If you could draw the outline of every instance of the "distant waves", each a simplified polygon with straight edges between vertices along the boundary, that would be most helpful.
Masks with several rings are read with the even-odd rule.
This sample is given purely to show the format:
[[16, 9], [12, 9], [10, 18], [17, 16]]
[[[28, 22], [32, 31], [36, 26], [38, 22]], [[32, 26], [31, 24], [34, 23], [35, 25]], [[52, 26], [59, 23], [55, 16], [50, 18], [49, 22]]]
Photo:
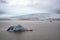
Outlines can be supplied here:
[[56, 14], [48, 13], [39, 13], [35, 14], [32, 14], [20, 16], [15, 16], [8, 18], [0, 18], [0, 20], [25, 20], [30, 21], [34, 21], [47, 20], [52, 20], [57, 21], [55, 20], [60, 20], [60, 14]]

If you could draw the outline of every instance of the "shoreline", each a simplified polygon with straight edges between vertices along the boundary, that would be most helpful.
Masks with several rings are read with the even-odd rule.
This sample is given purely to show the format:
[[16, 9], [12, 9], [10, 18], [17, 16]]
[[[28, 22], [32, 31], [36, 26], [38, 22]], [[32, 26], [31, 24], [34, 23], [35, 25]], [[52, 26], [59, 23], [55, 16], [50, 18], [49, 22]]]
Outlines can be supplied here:
[[60, 22], [58, 20], [54, 21], [55, 20], [44, 20], [36, 21], [32, 21], [24, 20], [26, 21], [22, 20], [4, 20], [0, 21], [1, 22]]

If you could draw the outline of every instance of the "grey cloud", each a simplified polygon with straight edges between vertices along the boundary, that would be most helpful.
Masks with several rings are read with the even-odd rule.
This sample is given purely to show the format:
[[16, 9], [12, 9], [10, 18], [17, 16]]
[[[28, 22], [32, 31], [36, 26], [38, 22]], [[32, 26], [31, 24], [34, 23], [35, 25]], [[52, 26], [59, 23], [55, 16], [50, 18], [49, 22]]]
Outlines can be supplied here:
[[[47, 11], [50, 11], [55, 13], [60, 13], [59, 11], [60, 11], [60, 0], [30, 0], [31, 2], [27, 6], [32, 7], [32, 8], [39, 9], [39, 10], [47, 10]], [[0, 3], [8, 3], [11, 2], [12, 0], [0, 0]], [[5, 5], [5, 6], [3, 5], [2, 8], [4, 10], [8, 8], [8, 9], [11, 8], [12, 9], [13, 7], [9, 7], [10, 5], [9, 4], [8, 5]], [[5, 12], [4, 11], [3, 12], [0, 12], [1, 15], [1, 13], [4, 14]], [[3, 7], [4, 6], [4, 7]], [[19, 6], [20, 7], [20, 6]]]
[[4, 11], [0, 11], [0, 15], [2, 15], [6, 13]]
[[35, 3], [33, 1], [32, 5], [27, 5], [38, 9], [40, 9], [46, 10], [56, 13], [60, 13], [59, 10], [60, 12], [60, 0], [36, 0], [39, 2]]
[[7, 3], [6, 0], [0, 0], [0, 3]]
[[6, 14], [6, 10], [5, 6], [7, 6], [5, 4], [7, 3], [6, 0], [0, 0], [0, 16]]

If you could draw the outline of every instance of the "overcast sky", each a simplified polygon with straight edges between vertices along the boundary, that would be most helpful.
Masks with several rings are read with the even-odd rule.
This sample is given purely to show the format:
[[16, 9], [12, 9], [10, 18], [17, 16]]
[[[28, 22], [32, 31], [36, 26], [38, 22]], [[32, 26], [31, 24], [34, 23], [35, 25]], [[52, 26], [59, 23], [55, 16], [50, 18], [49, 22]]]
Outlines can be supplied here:
[[60, 13], [60, 0], [0, 0], [0, 18], [3, 17], [9, 17], [16, 16], [29, 14], [36, 13]]

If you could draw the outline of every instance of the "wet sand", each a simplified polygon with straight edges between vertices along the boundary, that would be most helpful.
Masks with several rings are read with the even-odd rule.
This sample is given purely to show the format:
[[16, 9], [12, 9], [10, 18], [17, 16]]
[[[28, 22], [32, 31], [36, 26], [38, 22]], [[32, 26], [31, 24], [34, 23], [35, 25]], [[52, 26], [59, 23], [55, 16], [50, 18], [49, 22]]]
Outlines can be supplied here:
[[[0, 40], [60, 40], [60, 21], [48, 22], [50, 21], [0, 21]], [[33, 31], [19, 32], [7, 32], [6, 29], [7, 29], [12, 25], [16, 25], [19, 24], [25, 27], [28, 27], [33, 29]]]

